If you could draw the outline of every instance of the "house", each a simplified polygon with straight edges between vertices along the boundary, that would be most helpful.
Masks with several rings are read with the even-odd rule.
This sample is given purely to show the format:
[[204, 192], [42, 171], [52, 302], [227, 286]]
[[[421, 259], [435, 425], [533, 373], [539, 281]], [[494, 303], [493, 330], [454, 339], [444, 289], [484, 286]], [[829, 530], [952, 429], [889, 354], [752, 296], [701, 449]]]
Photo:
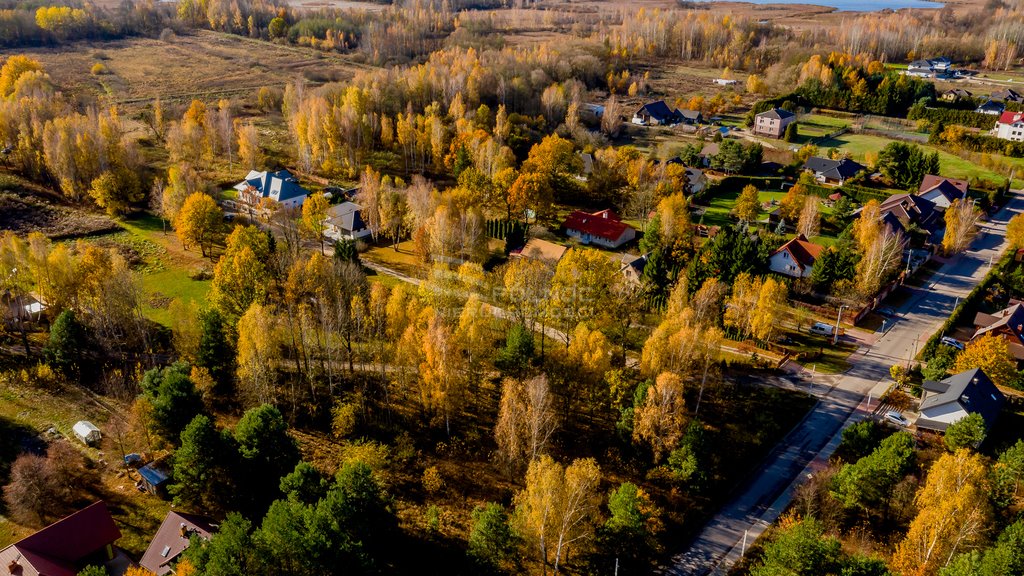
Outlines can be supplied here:
[[820, 255], [823, 247], [811, 242], [801, 234], [787, 242], [770, 255], [770, 271], [796, 278], [802, 278], [811, 276], [814, 263]]
[[729, 79], [717, 78], [713, 80], [713, 84], [724, 86], [728, 86], [737, 85], [738, 81], [734, 79]]
[[910, 63], [907, 68], [907, 74], [912, 76], [925, 77], [930, 77], [934, 76], [939, 77], [948, 76], [951, 72], [952, 61], [948, 58], [944, 57], [933, 59], [924, 59], [916, 60]]
[[[905, 233], [909, 232], [911, 228], [915, 226], [933, 234], [939, 226], [942, 219], [939, 212], [933, 203], [927, 199], [919, 196], [914, 196], [907, 193], [894, 194], [879, 204], [881, 219], [890, 227]], [[854, 215], [858, 214], [864, 209], [861, 207], [854, 211]]]
[[957, 102], [963, 100], [969, 100], [973, 98], [973, 94], [967, 90], [958, 88], [948, 90], [942, 94], [941, 99], [948, 102]]
[[976, 113], [997, 116], [1001, 115], [1005, 109], [1005, 105], [997, 101], [989, 100], [978, 106], [975, 110]]
[[633, 124], [649, 126], [662, 125], [671, 125], [678, 124], [681, 120], [681, 116], [678, 110], [672, 109], [662, 100], [650, 103], [644, 105], [635, 112], [632, 119]]
[[804, 166], [804, 169], [814, 174], [816, 180], [823, 183], [841, 185], [847, 180], [868, 169], [861, 164], [849, 159], [834, 160], [826, 158], [813, 157], [808, 159]]
[[593, 154], [581, 152], [577, 154], [579, 155], [582, 162], [583, 167], [582, 178], [584, 181], [593, 172], [594, 164], [594, 158]]
[[343, 203], [332, 206], [327, 211], [325, 235], [336, 240], [356, 240], [370, 235], [371, 231], [361, 216], [361, 206], [353, 202], [343, 202]]
[[685, 172], [687, 183], [688, 194], [693, 195], [699, 194], [706, 188], [708, 180], [703, 171], [699, 169], [687, 167]]
[[578, 240], [584, 244], [594, 244], [608, 248], [617, 248], [634, 239], [636, 235], [636, 230], [623, 222], [619, 218], [612, 210], [608, 209], [592, 213], [588, 213], [581, 211], [574, 211], [568, 216], [563, 225], [567, 235]]
[[164, 460], [157, 460], [141, 467], [138, 471], [141, 479], [137, 486], [138, 488], [154, 495], [162, 497], [166, 495], [166, 488], [171, 478], [171, 474]]
[[954, 375], [939, 382], [925, 381], [922, 386], [923, 392], [919, 415], [916, 421], [917, 428], [944, 432], [948, 426], [973, 413], [980, 414], [989, 428], [994, 424], [1005, 401], [1005, 397], [979, 367]]
[[754, 133], [775, 138], [780, 138], [784, 135], [786, 127], [794, 121], [797, 117], [791, 112], [778, 108], [773, 109], [760, 113], [755, 116]]
[[1018, 102], [1024, 101], [1024, 97], [1019, 93], [1012, 89], [1003, 89], [994, 92], [989, 96], [990, 100], [1005, 102], [1005, 101]]
[[1003, 113], [998, 120], [996, 126], [996, 136], [1001, 139], [1020, 142], [1024, 140], [1024, 112], [1016, 112], [1008, 111]]
[[264, 198], [270, 198], [285, 208], [295, 208], [300, 207], [309, 193], [306, 189], [299, 185], [297, 180], [287, 169], [275, 172], [259, 171], [251, 170], [243, 181], [235, 185], [234, 189], [239, 192], [239, 199], [250, 206], [257, 207]]
[[701, 112], [697, 110], [677, 110], [677, 113], [680, 115], [681, 121], [687, 124], [698, 124], [703, 123], [704, 119]]
[[628, 254], [623, 254], [619, 262], [620, 266], [620, 272], [629, 284], [635, 287], [641, 285], [643, 272], [646, 266], [648, 259], [647, 255], [636, 256]]
[[131, 564], [131, 560], [114, 544], [122, 536], [104, 501], [99, 501], [46, 527], [39, 531], [16, 542], [0, 551], [0, 564], [11, 576], [76, 576], [80, 570], [89, 565], [104, 566], [111, 576], [121, 576]]
[[978, 313], [974, 320], [976, 330], [972, 340], [987, 334], [1003, 337], [1006, 341], [1010, 352], [1018, 362], [1024, 362], [1024, 304], [1018, 302], [993, 314]]
[[556, 244], [552, 242], [537, 238], [531, 238], [519, 252], [512, 252], [512, 256], [537, 260], [549, 263], [553, 265], [560, 261], [568, 249], [566, 246]]
[[173, 572], [173, 566], [179, 557], [189, 546], [193, 537], [209, 540], [212, 534], [216, 532], [218, 527], [211, 518], [199, 515], [170, 511], [161, 524], [139, 563], [140, 566], [159, 576], [163, 576]]
[[713, 157], [719, 154], [720, 150], [720, 146], [719, 143], [713, 142], [706, 142], [702, 148], [699, 154], [702, 163], [705, 167], [710, 166]]
[[931, 202], [937, 210], [943, 211], [951, 205], [954, 200], [965, 198], [968, 191], [969, 183], [965, 180], [947, 178], [931, 174], [925, 175], [916, 195]]

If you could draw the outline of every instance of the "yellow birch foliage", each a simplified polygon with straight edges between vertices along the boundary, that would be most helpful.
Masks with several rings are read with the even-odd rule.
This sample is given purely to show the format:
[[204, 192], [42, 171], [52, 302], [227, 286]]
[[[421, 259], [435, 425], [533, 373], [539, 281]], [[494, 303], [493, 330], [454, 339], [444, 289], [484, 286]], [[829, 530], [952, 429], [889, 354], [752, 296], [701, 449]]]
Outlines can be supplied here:
[[1012, 387], [1018, 376], [1015, 359], [1009, 350], [1007, 341], [1001, 336], [986, 333], [968, 343], [963, 351], [958, 353], [953, 368], [954, 374], [980, 367], [990, 379], [997, 385], [1003, 387]]
[[650, 445], [656, 462], [676, 447], [683, 434], [686, 421], [685, 400], [682, 380], [678, 375], [670, 372], [663, 372], [657, 377], [654, 385], [648, 389], [645, 401], [636, 411], [634, 418], [633, 441]]

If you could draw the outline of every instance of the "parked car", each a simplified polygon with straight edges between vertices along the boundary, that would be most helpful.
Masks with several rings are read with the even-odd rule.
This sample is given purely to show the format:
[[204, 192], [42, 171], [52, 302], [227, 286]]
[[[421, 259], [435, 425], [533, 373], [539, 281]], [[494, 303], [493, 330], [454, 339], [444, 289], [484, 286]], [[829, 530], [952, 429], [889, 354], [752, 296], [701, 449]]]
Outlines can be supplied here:
[[816, 334], [826, 336], [833, 336], [835, 333], [835, 326], [826, 323], [820, 322], [815, 322], [809, 329], [809, 333]]
[[884, 418], [889, 421], [901, 427], [910, 427], [910, 421], [899, 412], [895, 411], [889, 411], [885, 413]]
[[940, 343], [944, 345], [952, 347], [962, 351], [965, 347], [964, 343], [951, 337], [945, 336], [941, 338]]
[[777, 338], [777, 343], [783, 345], [794, 345], [797, 343], [793, 339], [786, 335], [783, 335]]

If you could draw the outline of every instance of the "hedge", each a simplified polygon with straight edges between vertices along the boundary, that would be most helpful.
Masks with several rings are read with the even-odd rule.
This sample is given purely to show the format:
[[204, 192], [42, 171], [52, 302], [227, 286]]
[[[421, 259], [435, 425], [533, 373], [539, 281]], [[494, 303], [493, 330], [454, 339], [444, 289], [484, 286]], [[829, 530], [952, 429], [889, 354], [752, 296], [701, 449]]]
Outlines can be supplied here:
[[920, 358], [927, 360], [934, 355], [943, 335], [953, 330], [960, 322], [963, 315], [976, 310], [978, 302], [984, 297], [988, 290], [1005, 268], [1013, 262], [1014, 253], [1010, 250], [1000, 261], [970, 293], [964, 298], [937, 332], [932, 335], [922, 349]]
[[985, 130], [991, 130], [995, 125], [997, 117], [992, 115], [979, 113], [972, 110], [967, 110], [927, 107], [916, 105], [909, 110], [908, 120], [917, 120], [924, 119], [934, 123], [952, 124]]

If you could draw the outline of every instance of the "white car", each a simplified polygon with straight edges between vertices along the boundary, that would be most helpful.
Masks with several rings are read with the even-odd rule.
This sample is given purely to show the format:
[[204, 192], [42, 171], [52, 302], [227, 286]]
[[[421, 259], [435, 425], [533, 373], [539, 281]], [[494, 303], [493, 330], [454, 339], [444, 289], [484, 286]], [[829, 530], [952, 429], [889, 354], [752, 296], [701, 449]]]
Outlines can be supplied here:
[[899, 426], [904, 427], [910, 427], [910, 421], [906, 418], [898, 411], [889, 411], [885, 413], [884, 418], [889, 421]]

